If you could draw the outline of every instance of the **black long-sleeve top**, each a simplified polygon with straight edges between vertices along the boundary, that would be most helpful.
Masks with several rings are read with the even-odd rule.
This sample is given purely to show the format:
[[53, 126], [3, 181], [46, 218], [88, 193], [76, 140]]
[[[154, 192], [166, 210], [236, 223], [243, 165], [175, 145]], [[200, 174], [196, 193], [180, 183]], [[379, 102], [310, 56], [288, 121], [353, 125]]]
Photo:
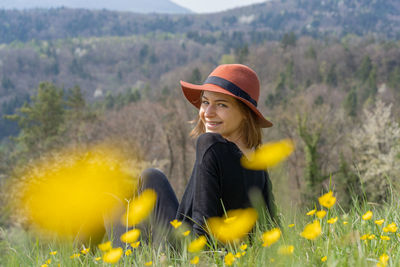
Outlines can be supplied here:
[[232, 209], [247, 208], [251, 206], [248, 194], [251, 189], [256, 188], [261, 191], [271, 217], [275, 218], [276, 209], [272, 192], [272, 187], [267, 171], [257, 171], [246, 169], [240, 164], [240, 159], [243, 155], [240, 149], [233, 143], [224, 138], [220, 134], [214, 133], [206, 133], [199, 136], [196, 145], [196, 159], [190, 179], [178, 208], [176, 218], [181, 221], [184, 221], [193, 226], [194, 233], [198, 235], [205, 234], [203, 227], [205, 219], [216, 216], [222, 216], [224, 212]]

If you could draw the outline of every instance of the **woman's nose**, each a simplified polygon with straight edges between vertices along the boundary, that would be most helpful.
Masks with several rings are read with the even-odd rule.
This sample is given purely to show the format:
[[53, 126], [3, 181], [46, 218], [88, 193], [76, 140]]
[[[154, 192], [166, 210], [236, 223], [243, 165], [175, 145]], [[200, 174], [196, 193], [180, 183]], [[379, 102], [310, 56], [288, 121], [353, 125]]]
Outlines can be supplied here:
[[215, 109], [214, 105], [208, 105], [205, 111], [205, 116], [210, 117], [215, 115]]

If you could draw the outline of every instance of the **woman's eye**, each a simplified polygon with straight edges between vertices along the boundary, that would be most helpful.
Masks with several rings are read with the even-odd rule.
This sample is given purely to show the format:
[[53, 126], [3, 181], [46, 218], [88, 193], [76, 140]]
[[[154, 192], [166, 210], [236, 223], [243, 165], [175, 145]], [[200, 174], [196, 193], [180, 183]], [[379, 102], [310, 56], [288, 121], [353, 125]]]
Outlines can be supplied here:
[[227, 107], [227, 105], [221, 103], [219, 104], [218, 105], [218, 106], [223, 107]]
[[201, 103], [204, 104], [208, 104], [208, 101], [203, 100]]

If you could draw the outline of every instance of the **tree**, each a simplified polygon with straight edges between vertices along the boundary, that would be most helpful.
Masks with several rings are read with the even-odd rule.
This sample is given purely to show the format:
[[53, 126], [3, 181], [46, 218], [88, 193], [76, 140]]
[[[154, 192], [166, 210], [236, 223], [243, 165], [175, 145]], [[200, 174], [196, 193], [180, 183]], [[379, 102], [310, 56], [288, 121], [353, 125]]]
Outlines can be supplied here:
[[59, 140], [59, 138], [63, 131], [64, 117], [65, 116], [64, 107], [65, 103], [63, 97], [63, 90], [48, 82], [43, 82], [39, 84], [37, 94], [32, 96], [30, 104], [26, 103], [19, 109], [16, 114], [6, 116], [7, 119], [15, 120], [18, 124], [21, 130], [19, 135], [15, 139], [17, 143], [23, 146], [24, 150], [30, 154], [39, 154], [44, 151], [55, 146]]
[[289, 32], [291, 33], [285, 33], [283, 37], [282, 36], [281, 44], [284, 49], [285, 49], [289, 46], [296, 46], [297, 38], [294, 32]]
[[400, 171], [400, 125], [392, 118], [391, 111], [391, 105], [386, 105], [379, 99], [371, 110], [364, 109], [364, 117], [362, 125], [354, 129], [350, 137], [350, 144], [353, 153], [354, 171], [359, 174], [359, 178], [365, 195], [369, 201], [376, 202], [384, 202], [387, 198], [390, 187], [395, 178], [399, 177]]
[[360, 66], [357, 72], [359, 79], [363, 82], [367, 80], [369, 76], [373, 66], [372, 67], [372, 62], [369, 56], [368, 55], [364, 57]]

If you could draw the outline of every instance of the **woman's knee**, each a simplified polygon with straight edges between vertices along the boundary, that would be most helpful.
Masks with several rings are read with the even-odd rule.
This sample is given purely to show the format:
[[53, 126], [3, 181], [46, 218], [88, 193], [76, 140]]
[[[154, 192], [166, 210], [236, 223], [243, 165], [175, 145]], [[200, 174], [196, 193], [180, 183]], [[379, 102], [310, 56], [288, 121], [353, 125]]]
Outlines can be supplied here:
[[155, 168], [148, 168], [141, 173], [140, 178], [141, 187], [142, 189], [153, 188], [157, 187], [166, 183], [169, 183], [164, 173], [161, 171]]

